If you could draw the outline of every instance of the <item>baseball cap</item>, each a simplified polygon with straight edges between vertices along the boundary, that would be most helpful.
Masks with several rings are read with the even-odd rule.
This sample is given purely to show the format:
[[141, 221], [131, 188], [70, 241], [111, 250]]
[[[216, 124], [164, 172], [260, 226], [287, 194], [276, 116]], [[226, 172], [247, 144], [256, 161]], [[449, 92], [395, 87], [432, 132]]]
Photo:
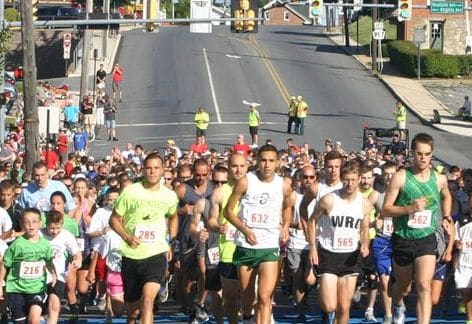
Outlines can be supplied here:
[[341, 146], [342, 146], [342, 143], [340, 141], [336, 141], [335, 144]]
[[298, 100], [302, 100], [303, 97], [302, 96], [298, 96], [297, 99]]
[[295, 96], [291, 96], [290, 98], [291, 100], [295, 100], [297, 98]]
[[167, 139], [167, 144], [171, 145], [175, 145], [175, 144], [174, 140], [170, 139], [168, 141]]

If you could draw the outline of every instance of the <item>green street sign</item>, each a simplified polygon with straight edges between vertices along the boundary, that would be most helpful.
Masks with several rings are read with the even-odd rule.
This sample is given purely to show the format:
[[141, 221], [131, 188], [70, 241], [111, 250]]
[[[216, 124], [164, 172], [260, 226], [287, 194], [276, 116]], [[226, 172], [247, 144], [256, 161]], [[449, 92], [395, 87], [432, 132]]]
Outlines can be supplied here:
[[450, 1], [438, 0], [434, 1], [435, 0], [431, 1], [431, 13], [434, 14], [463, 14], [464, 12], [464, 2], [460, 1]]

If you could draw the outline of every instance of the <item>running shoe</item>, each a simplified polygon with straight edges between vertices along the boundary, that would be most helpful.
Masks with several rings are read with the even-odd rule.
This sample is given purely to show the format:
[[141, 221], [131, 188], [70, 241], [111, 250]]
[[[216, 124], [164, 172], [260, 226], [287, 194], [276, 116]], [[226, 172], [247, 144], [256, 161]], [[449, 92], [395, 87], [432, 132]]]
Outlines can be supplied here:
[[205, 322], [209, 320], [209, 317], [204, 305], [197, 305], [195, 306], [196, 314], [196, 319], [200, 322]]
[[383, 319], [383, 324], [392, 324], [393, 322], [393, 318], [391, 316], [387, 316], [385, 315]]
[[168, 288], [169, 284], [173, 277], [171, 274], [169, 277], [161, 287], [159, 293], [158, 297], [158, 301], [161, 303], [165, 303], [168, 299], [169, 295], [169, 290]]
[[404, 305], [400, 305], [402, 306], [394, 306], [393, 309], [393, 324], [404, 324], [406, 319], [405, 312], [406, 310]]
[[364, 322], [376, 322], [376, 319], [374, 315], [374, 311], [373, 308], [368, 308], [365, 313], [364, 316]]
[[97, 306], [100, 311], [105, 311], [106, 307], [106, 299], [104, 298], [100, 298], [97, 302]]

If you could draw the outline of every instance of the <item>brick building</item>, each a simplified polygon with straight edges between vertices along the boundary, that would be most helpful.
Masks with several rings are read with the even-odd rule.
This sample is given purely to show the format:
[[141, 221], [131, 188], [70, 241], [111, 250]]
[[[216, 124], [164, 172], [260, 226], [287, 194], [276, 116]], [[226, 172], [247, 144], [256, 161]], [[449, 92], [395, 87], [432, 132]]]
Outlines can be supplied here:
[[[466, 54], [467, 18], [465, 13], [461, 14], [432, 14], [430, 9], [421, 9], [413, 8], [412, 16], [412, 20], [399, 23], [397, 31], [399, 39], [414, 41], [415, 28], [423, 28], [425, 35], [425, 42], [420, 46], [423, 49], [435, 48], [441, 50], [446, 54], [461, 55]], [[414, 0], [413, 5], [430, 5], [431, 0]], [[469, 0], [465, 0], [465, 7], [470, 6]]]
[[278, 0], [273, 0], [266, 4], [262, 9], [263, 18], [265, 19], [263, 23], [265, 25], [289, 25], [293, 26], [300, 25], [312, 25], [312, 19], [308, 18], [309, 6], [305, 3], [289, 3]]

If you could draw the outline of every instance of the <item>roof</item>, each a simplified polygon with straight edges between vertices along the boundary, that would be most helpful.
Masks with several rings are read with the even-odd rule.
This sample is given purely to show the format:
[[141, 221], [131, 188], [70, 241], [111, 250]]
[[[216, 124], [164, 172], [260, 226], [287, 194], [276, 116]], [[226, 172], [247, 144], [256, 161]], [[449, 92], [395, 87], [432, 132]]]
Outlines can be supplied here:
[[268, 10], [274, 7], [284, 7], [297, 16], [305, 23], [303, 24], [311, 24], [312, 20], [309, 16], [309, 5], [305, 2], [291, 2], [284, 0], [272, 0], [267, 3], [262, 9], [264, 10]]
[[292, 12], [301, 18], [304, 22], [305, 23], [312, 23], [312, 21], [309, 17], [309, 5], [305, 3], [292, 3], [284, 5], [286, 8], [291, 9]]

